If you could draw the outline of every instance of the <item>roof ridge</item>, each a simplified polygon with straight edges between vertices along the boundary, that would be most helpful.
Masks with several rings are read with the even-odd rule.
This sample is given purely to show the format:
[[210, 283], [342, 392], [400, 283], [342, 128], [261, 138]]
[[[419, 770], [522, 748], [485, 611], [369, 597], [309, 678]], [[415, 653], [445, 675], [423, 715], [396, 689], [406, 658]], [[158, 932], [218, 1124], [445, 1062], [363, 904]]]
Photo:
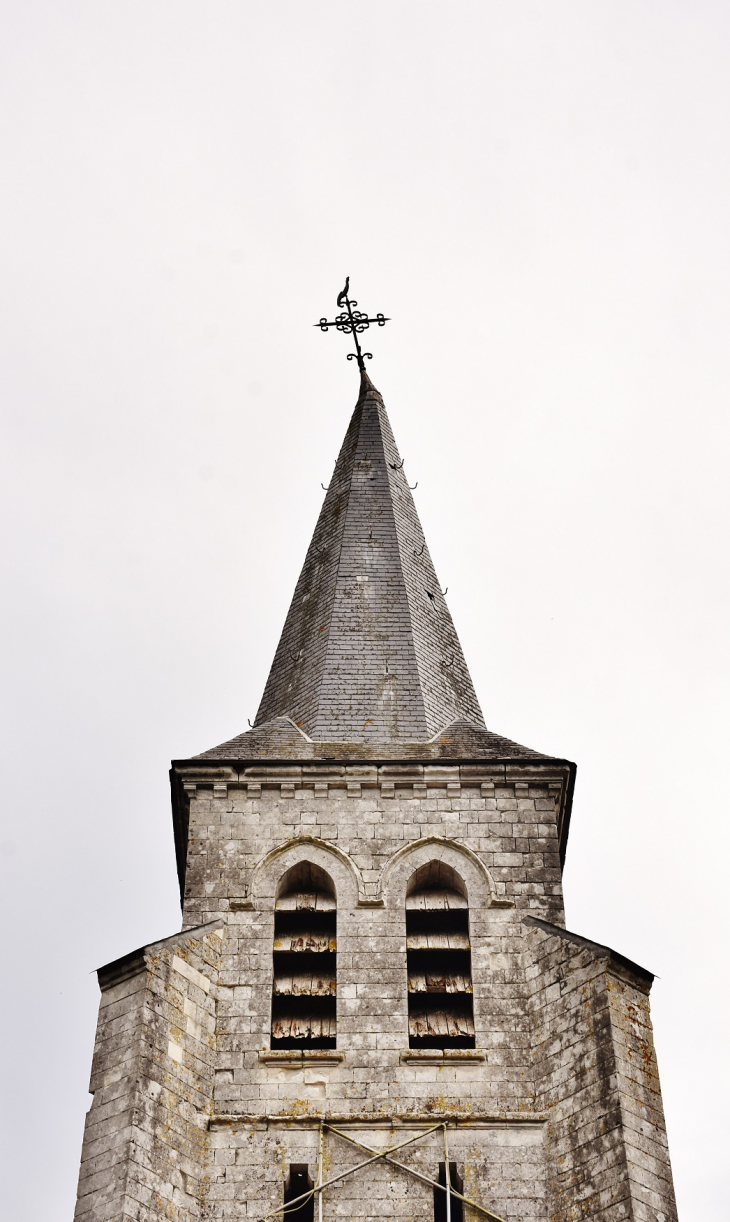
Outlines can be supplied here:
[[448, 722], [443, 725], [431, 738], [427, 740], [430, 745], [435, 742], [455, 724], [460, 721], [465, 721], [469, 724], [474, 725], [475, 728], [479, 730], [483, 730], [487, 728], [479, 724], [470, 722], [469, 719], [461, 717], [457, 715]]
[[[289, 722], [295, 730], [298, 733], [309, 743], [313, 743], [314, 740], [309, 737], [299, 724], [295, 722], [289, 714], [282, 714], [281, 718]], [[270, 720], [275, 720], [278, 718], [274, 718]], [[260, 723], [263, 725], [268, 723]]]

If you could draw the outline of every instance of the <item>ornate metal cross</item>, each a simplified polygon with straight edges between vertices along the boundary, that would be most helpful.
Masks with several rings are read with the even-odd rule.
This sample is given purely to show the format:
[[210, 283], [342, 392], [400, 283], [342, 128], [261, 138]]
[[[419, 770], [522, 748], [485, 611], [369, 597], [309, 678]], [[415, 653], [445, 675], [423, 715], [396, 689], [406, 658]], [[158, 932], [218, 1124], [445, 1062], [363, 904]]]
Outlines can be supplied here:
[[364, 358], [372, 359], [372, 352], [362, 352], [358, 335], [368, 329], [371, 323], [383, 326], [389, 320], [381, 312], [372, 318], [356, 309], [358, 302], [349, 298], [349, 275], [344, 288], [337, 298], [337, 307], [346, 306], [346, 310], [341, 313], [332, 321], [322, 317], [316, 325], [325, 333], [330, 327], [334, 327], [339, 331], [352, 334], [355, 342], [356, 353], [347, 353], [347, 360], [357, 359], [358, 365], [361, 371], [365, 371]]

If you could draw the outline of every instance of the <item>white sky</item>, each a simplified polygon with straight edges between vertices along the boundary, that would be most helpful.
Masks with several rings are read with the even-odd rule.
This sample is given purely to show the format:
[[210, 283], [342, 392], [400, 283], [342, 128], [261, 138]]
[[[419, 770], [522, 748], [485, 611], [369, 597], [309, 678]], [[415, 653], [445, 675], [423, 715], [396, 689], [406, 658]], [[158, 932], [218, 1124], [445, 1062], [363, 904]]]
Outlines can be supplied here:
[[360, 305], [394, 319], [368, 345], [436, 563], [490, 728], [538, 749], [577, 760], [578, 780], [565, 880], [568, 927], [612, 946], [658, 973], [651, 1001], [682, 1222], [724, 1222], [727, 1210], [728, 1090], [727, 882], [728, 584], [727, 549], [730, 262], [730, 8], [711, 2], [404, 2], [215, 3], [4, 0], [0, 38], [0, 337], [5, 426], [2, 463], [4, 763], [1, 891], [5, 914], [4, 1206], [13, 1222], [67, 1222], [73, 1207], [98, 996], [92, 968], [179, 928], [167, 764], [231, 737], [253, 719], [286, 610], [357, 391], [344, 337], [313, 330], [349, 274]]

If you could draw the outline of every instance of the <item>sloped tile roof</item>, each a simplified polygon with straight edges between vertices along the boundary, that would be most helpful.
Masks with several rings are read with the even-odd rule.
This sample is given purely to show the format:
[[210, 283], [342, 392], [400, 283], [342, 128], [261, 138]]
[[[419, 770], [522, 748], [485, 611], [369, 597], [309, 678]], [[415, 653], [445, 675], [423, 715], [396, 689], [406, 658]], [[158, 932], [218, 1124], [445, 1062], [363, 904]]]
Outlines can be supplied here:
[[279, 760], [336, 760], [340, 761], [469, 759], [473, 760], [550, 759], [548, 757], [489, 731], [483, 726], [456, 719], [428, 741], [383, 740], [351, 741], [311, 741], [288, 717], [277, 717], [195, 757], [199, 760], [236, 762], [260, 759]]

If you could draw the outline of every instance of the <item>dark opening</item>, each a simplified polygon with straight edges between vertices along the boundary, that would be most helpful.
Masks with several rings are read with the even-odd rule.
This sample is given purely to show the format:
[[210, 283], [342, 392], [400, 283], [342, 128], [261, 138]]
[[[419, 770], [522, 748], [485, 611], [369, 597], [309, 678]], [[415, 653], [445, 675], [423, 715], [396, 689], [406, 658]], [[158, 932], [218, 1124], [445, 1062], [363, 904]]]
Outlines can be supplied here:
[[[289, 1174], [285, 1182], [284, 1197], [284, 1205], [288, 1206], [290, 1202], [294, 1201], [313, 1188], [313, 1181], [309, 1175], [308, 1164], [291, 1164]], [[296, 1206], [287, 1211], [286, 1218], [291, 1222], [313, 1222], [314, 1216], [314, 1193]]]
[[[443, 1190], [434, 1187], [434, 1222], [447, 1222], [446, 1163], [439, 1162], [438, 1183], [443, 1186]], [[463, 1222], [463, 1202], [457, 1197], [451, 1191], [450, 1195], [450, 1212], [451, 1222]], [[451, 1189], [463, 1194], [463, 1180], [458, 1174], [456, 1162], [449, 1161], [449, 1175]]]

